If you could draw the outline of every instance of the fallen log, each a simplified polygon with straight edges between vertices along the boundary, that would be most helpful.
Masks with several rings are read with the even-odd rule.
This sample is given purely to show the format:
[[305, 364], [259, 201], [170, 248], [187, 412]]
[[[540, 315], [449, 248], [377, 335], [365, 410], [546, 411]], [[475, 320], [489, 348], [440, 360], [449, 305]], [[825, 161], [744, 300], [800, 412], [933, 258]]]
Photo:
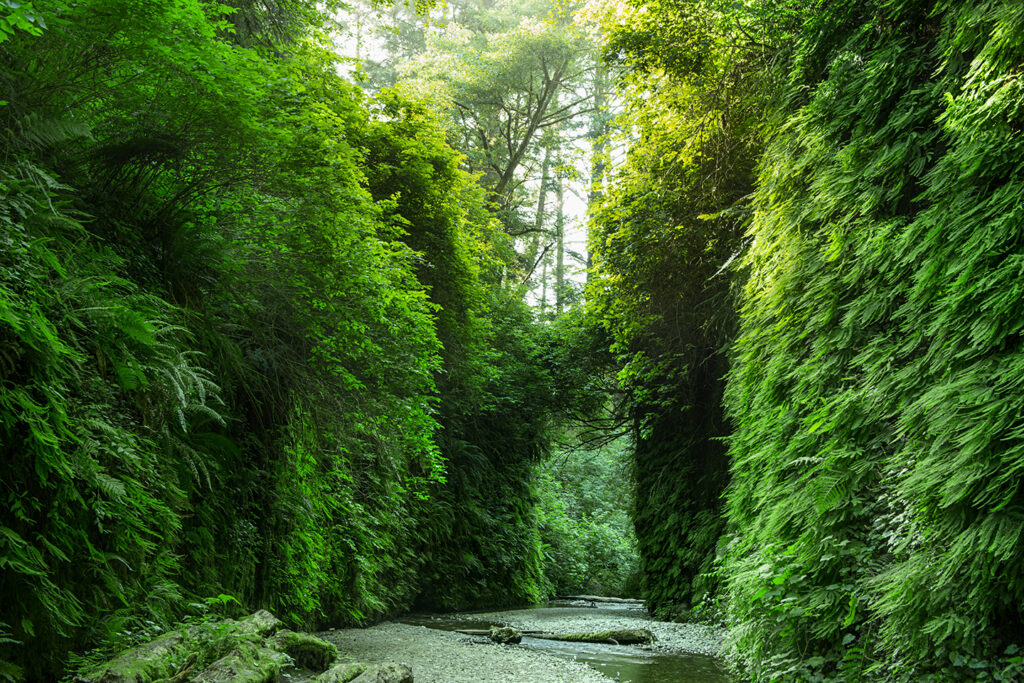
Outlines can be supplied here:
[[[563, 641], [615, 644], [620, 645], [649, 644], [655, 640], [653, 633], [647, 629], [623, 629], [607, 631], [560, 634], [555, 634], [542, 631], [521, 631], [522, 635], [541, 639]], [[491, 631], [476, 629], [455, 630], [455, 632], [466, 635], [488, 637]]]
[[581, 601], [594, 602], [600, 602], [618, 604], [643, 605], [643, 600], [637, 599], [584, 595], [578, 595], [576, 596], [557, 596], [555, 600]]
[[620, 645], [649, 644], [655, 640], [653, 633], [646, 629], [622, 629], [617, 630], [583, 633], [557, 634], [534, 634], [533, 637], [550, 640], [575, 642], [604, 643]]
[[[473, 636], [481, 636], [490, 637], [490, 630], [474, 629], [467, 629], [465, 630], [455, 630], [454, 632], [461, 634]], [[542, 631], [531, 631], [527, 630], [519, 632], [523, 635], [532, 636], [545, 632]]]

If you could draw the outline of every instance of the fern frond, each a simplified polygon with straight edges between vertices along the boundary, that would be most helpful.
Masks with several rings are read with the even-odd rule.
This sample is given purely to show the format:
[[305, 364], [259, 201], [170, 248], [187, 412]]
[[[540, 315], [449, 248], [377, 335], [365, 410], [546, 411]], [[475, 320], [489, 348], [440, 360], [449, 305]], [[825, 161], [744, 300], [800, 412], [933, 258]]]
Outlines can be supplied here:
[[28, 114], [17, 121], [18, 135], [10, 142], [22, 148], [36, 150], [54, 146], [81, 138], [92, 139], [91, 130], [89, 126], [83, 122], [57, 118], [46, 118], [38, 114]]

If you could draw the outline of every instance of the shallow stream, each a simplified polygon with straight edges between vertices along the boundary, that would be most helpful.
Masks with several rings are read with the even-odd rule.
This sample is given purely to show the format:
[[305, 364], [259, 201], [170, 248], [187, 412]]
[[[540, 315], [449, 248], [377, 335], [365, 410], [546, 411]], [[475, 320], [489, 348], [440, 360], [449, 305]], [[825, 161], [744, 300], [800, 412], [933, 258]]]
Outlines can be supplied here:
[[[719, 661], [706, 655], [671, 652], [639, 646], [631, 646], [555, 641], [525, 636], [519, 647], [582, 662], [609, 677], [625, 683], [727, 683], [732, 680], [724, 671]], [[503, 620], [478, 619], [474, 620], [463, 615], [411, 617], [401, 620], [405, 623], [449, 631], [487, 629], [493, 625], [503, 625], [507, 615], [520, 616], [530, 623], [530, 630], [550, 630], [544, 627], [544, 622], [564, 620], [568, 615], [593, 619], [595, 626], [588, 631], [601, 630], [602, 613], [614, 611], [620, 616], [624, 610], [618, 606], [592, 608], [541, 607], [501, 612]], [[637, 622], [636, 627], [644, 627], [649, 620], [643, 612], [636, 610]], [[551, 632], [565, 632], [553, 628]]]

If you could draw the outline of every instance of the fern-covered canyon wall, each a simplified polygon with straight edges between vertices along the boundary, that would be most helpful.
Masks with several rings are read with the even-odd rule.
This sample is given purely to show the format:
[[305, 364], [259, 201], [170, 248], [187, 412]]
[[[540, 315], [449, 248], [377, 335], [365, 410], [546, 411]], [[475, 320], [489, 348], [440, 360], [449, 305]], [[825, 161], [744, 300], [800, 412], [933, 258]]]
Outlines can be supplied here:
[[546, 595], [532, 481], [547, 429], [551, 378], [539, 359], [542, 342], [518, 291], [502, 278], [515, 256], [486, 203], [485, 192], [464, 170], [430, 111], [395, 94], [370, 98], [337, 74], [321, 8], [302, 2], [216, 4], [91, 0], [14, 8], [1, 26], [0, 304], [0, 679], [56, 680], [72, 654], [97, 645], [107, 652], [158, 632], [216, 595], [231, 595], [247, 608], [266, 607], [295, 627], [366, 623], [418, 603], [438, 607], [527, 603]]
[[[787, 670], [807, 646], [826, 660], [812, 670], [903, 679], [969, 679], [1002, 671], [1010, 678], [1021, 673], [1015, 651], [1024, 637], [1020, 482], [1020, 329], [1021, 200], [1024, 196], [1020, 62], [1024, 49], [1024, 13], [1016, 3], [893, 3], [874, 12], [837, 6], [808, 21], [794, 55], [793, 83], [810, 87], [762, 158], [746, 263], [749, 272], [727, 401], [737, 428], [731, 440], [733, 477], [728, 516], [737, 536], [726, 563], [731, 610], [742, 627], [735, 640], [752, 672]], [[761, 652], [777, 657], [766, 667]]]
[[625, 110], [619, 121], [618, 144], [629, 145], [625, 162], [616, 169], [594, 218], [590, 238], [594, 259], [589, 290], [591, 315], [607, 329], [621, 364], [620, 385], [629, 397], [629, 416], [634, 440], [635, 522], [644, 579], [644, 599], [656, 615], [684, 617], [698, 604], [707, 612], [719, 591], [715, 561], [724, 527], [723, 494], [729, 470], [725, 439], [730, 429], [722, 403], [728, 346], [736, 331], [732, 272], [722, 267], [741, 249], [746, 213], [744, 203], [753, 186], [754, 168], [761, 143], [756, 129], [761, 108], [751, 93], [759, 65], [742, 55], [729, 55], [741, 65], [699, 51], [701, 42], [721, 43], [712, 25], [693, 27], [672, 3], [653, 3], [646, 13], [638, 5], [630, 14], [598, 16], [606, 32], [607, 48], [621, 72], [619, 87]]
[[[641, 129], [616, 180], [617, 192], [642, 197], [641, 210], [625, 210], [616, 194], [597, 218], [596, 262], [604, 271], [593, 290], [610, 295], [601, 310], [620, 345], [639, 418], [636, 468], [659, 468], [658, 484], [678, 496], [670, 506], [638, 506], [638, 533], [644, 522], [689, 554], [648, 553], [666, 565], [647, 562], [645, 597], [689, 606], [692, 575], [714, 581], [719, 589], [702, 607], [722, 612], [731, 631], [729, 657], [740, 675], [756, 680], [1015, 680], [1022, 675], [1024, 507], [1021, 491], [1021, 256], [1024, 155], [1022, 61], [1024, 54], [1024, 10], [1013, 2], [751, 3], [676, 3], [632, 2], [628, 20], [606, 15], [604, 25], [633, 79], [626, 88], [651, 100], [676, 92], [684, 105], [632, 116]], [[680, 327], [690, 336], [714, 319], [705, 308], [723, 275], [732, 282], [732, 300], [717, 305], [738, 312], [738, 322], [706, 350], [689, 338], [692, 362], [663, 342], [676, 304], [694, 321]], [[690, 513], [720, 468], [701, 459], [716, 449], [726, 435], [728, 472], [721, 508], [706, 503], [704, 519]], [[686, 209], [681, 215], [659, 212], [654, 233], [636, 233], [642, 211], [663, 207], [667, 198]], [[672, 427], [643, 420], [652, 401], [671, 410]], [[705, 396], [716, 412], [724, 381], [724, 406], [710, 424], [698, 405]], [[697, 141], [728, 140], [721, 160]], [[665, 249], [662, 234], [693, 242], [689, 249]], [[698, 253], [724, 268], [699, 270]], [[639, 279], [651, 266], [665, 269], [658, 278]], [[743, 225], [739, 239], [726, 222], [732, 216]], [[695, 273], [694, 279], [671, 280], [681, 268]], [[757, 125], [735, 126], [746, 115]]]

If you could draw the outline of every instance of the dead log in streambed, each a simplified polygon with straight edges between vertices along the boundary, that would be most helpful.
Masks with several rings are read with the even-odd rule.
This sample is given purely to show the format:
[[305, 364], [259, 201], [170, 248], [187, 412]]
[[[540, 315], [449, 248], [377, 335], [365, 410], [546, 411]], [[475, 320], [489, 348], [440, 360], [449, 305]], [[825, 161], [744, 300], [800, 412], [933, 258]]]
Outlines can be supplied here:
[[[466, 629], [462, 630], [455, 630], [454, 632], [456, 633], [473, 636], [480, 636], [489, 637], [491, 633], [491, 630], [477, 629]], [[545, 633], [542, 631], [531, 631], [528, 630], [524, 631], [520, 631], [521, 635], [537, 637], [537, 634]]]
[[543, 634], [533, 635], [533, 637], [550, 640], [595, 643], [604, 643], [622, 645], [649, 644], [655, 640], [653, 633], [647, 629], [624, 629], [584, 633], [556, 634]]
[[[560, 634], [549, 633], [542, 631], [520, 631], [521, 635], [548, 640], [626, 645], [647, 644], [654, 642], [655, 637], [649, 629], [623, 629], [606, 631]], [[456, 630], [456, 632], [464, 635], [489, 637], [493, 635], [491, 631], [476, 629]]]
[[558, 601], [574, 601], [597, 602], [616, 604], [633, 605], [643, 605], [643, 600], [623, 598], [599, 596], [587, 595], [576, 595], [574, 596], [558, 596], [554, 599]]

